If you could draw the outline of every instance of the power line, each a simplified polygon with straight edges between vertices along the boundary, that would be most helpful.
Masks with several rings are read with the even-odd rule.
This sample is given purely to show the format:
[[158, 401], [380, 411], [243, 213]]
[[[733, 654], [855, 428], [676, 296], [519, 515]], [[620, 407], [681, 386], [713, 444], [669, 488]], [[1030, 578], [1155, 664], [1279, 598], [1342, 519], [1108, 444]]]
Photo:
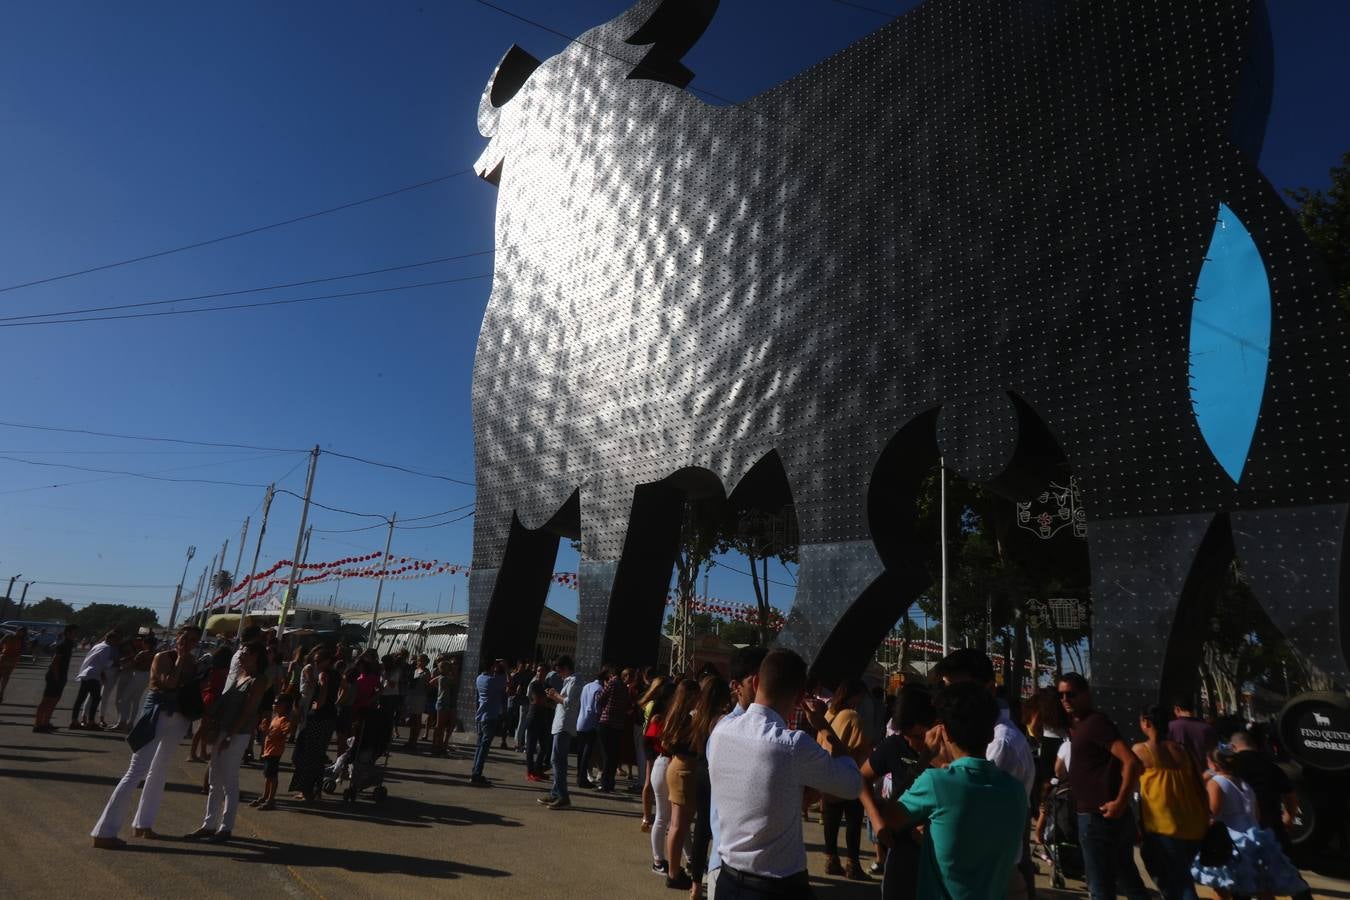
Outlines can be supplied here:
[[158, 258], [294, 224], [384, 199], [443, 182], [473, 172], [469, 168], [321, 210], [219, 236], [212, 238], [117, 261], [1, 287], [0, 293], [58, 281]]
[[60, 587], [84, 587], [130, 589], [171, 589], [177, 586], [172, 584], [166, 585], [109, 584], [72, 582], [60, 582], [41, 579], [31, 579], [32, 583]]
[[[309, 501], [311, 505], [331, 512], [359, 517], [374, 518], [382, 519], [387, 524], [389, 517], [380, 513], [363, 513], [325, 505], [311, 498]], [[288, 495], [301, 500], [305, 500], [305, 496], [286, 489], [277, 488], [275, 493]]]
[[[272, 453], [310, 453], [309, 448], [267, 446], [229, 442], [186, 439], [156, 435], [143, 435], [107, 432], [88, 429], [41, 425], [0, 420], [0, 427], [110, 438], [115, 439], [178, 444], [179, 445], [256, 451]], [[394, 464], [380, 462], [323, 448], [322, 453], [378, 467], [394, 469], [418, 476], [442, 480], [467, 486], [473, 486], [473, 482], [434, 473], [425, 472]]]
[[89, 313], [103, 312], [189, 302], [293, 288], [406, 270], [493, 254], [498, 248], [493, 248], [416, 262], [363, 271], [226, 291], [221, 291], [148, 301], [38, 313], [0, 317], [0, 322], [23, 321]]
[[[50, 467], [113, 475], [120, 477], [132, 477], [157, 481], [257, 488], [265, 488], [267, 485], [216, 480], [168, 477], [156, 474], [82, 466], [26, 459], [12, 456], [0, 455], [1, 460], [42, 467]], [[186, 468], [196, 468], [272, 458], [275, 454], [269, 453], [264, 455], [231, 460], [219, 461]]]
[[154, 312], [132, 313], [127, 314], [27, 321], [0, 322], [0, 328], [32, 327], [121, 320], [141, 319], [270, 307], [383, 294], [492, 278], [492, 273], [480, 274], [411, 284], [400, 286], [278, 300]]
[[420, 530], [437, 528], [457, 523], [474, 516], [476, 509], [454, 519], [443, 522], [425, 525], [405, 526], [395, 525], [395, 530]]
[[373, 466], [399, 471], [418, 476], [440, 480], [465, 486], [474, 487], [474, 482], [464, 480], [448, 476], [425, 472], [398, 465], [368, 459], [335, 451], [330, 450], [322, 452], [328, 455], [363, 463]]

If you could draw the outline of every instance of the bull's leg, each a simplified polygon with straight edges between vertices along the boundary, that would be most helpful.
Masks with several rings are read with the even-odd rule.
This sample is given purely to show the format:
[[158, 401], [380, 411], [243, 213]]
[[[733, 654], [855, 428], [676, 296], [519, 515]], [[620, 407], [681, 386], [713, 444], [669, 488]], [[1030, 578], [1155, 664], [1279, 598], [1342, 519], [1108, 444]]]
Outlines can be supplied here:
[[1261, 605], [1288, 641], [1326, 674], [1345, 684], [1348, 680], [1346, 653], [1350, 643], [1350, 586], [1344, 570], [1350, 538], [1350, 505], [1340, 504], [1235, 512], [1230, 515], [1236, 553]]
[[[503, 530], [499, 522], [496, 527], [507, 532], [504, 542], [477, 532], [478, 528], [494, 528], [491, 520], [475, 520], [475, 566], [469, 578], [469, 626], [460, 684], [458, 704], [461, 721], [472, 721], [476, 699], [472, 683], [483, 665], [498, 659], [511, 660], [533, 657], [539, 621], [549, 587], [559, 539], [556, 534], [541, 530], [527, 530], [513, 516]], [[499, 558], [489, 551], [502, 547]]]
[[625, 491], [621, 485], [607, 482], [596, 482], [581, 488], [581, 555], [578, 574], [578, 632], [576, 656], [577, 671], [587, 678], [606, 662], [624, 662], [607, 658], [605, 653], [614, 649], [607, 640], [612, 608], [623, 601], [615, 596], [624, 542], [629, 530], [629, 521], [634, 495], [631, 488]]
[[[1122, 730], [1131, 731], [1141, 705], [1156, 703], [1160, 697], [1164, 666], [1170, 638], [1175, 658], [1182, 660], [1188, 647], [1199, 648], [1200, 635], [1176, 632], [1179, 604], [1191, 573], [1209, 569], [1214, 557], [1224, 557], [1222, 541], [1205, 541], [1215, 517], [1208, 513], [1195, 514], [1094, 521], [1089, 528], [1093, 607], [1091, 663], [1090, 677], [1096, 707], [1108, 714]], [[1206, 558], [1198, 559], [1204, 544]]]

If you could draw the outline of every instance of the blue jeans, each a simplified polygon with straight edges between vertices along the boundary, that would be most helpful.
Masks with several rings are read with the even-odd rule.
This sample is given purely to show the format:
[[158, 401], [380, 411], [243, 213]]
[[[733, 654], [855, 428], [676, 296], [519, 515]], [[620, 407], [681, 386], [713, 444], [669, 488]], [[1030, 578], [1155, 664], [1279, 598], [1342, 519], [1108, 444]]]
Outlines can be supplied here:
[[1117, 884], [1129, 900], [1147, 900], [1151, 896], [1145, 887], [1134, 861], [1133, 848], [1135, 825], [1132, 814], [1128, 812], [1118, 819], [1108, 819], [1098, 813], [1079, 813], [1078, 817], [1079, 839], [1091, 900], [1114, 900], [1117, 895]]
[[1200, 849], [1200, 842], [1180, 839], [1144, 832], [1141, 852], [1146, 868], [1163, 894], [1164, 900], [1198, 900], [1191, 874], [1191, 865]]
[[500, 717], [482, 720], [477, 722], [477, 743], [472, 770], [472, 778], [477, 779], [482, 777], [483, 770], [493, 738], [497, 734], [500, 723]]
[[549, 796], [564, 801], [570, 801], [570, 796], [568, 790], [568, 755], [571, 735], [565, 731], [552, 735], [552, 788]]

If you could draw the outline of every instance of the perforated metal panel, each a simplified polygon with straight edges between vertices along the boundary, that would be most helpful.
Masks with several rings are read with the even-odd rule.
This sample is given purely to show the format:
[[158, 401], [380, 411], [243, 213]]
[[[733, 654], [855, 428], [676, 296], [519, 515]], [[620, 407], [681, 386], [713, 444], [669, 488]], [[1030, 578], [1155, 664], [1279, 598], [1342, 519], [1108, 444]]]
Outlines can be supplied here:
[[[478, 348], [472, 389], [478, 489], [469, 649], [492, 655], [513, 643], [486, 624], [499, 603], [525, 612], [493, 619], [524, 630], [541, 601], [499, 588], [515, 528], [581, 533], [581, 667], [654, 656], [656, 636], [608, 629], [614, 604], [664, 602], [629, 576], [671, 559], [632, 538], [652, 525], [634, 504], [634, 489], [695, 466], [714, 474], [728, 493], [757, 461], [776, 449], [790, 481], [804, 545], [801, 581], [785, 638], [829, 674], [861, 665], [913, 594], [914, 575], [871, 546], [885, 516], [911, 517], [913, 508], [879, 495], [879, 461], [905, 427], [924, 422], [920, 456], [947, 453], [967, 476], [992, 481], [1025, 467], [1034, 439], [1052, 443], [1079, 479], [1090, 521], [1096, 604], [1094, 658], [1103, 694], [1132, 698], [1156, 689], [1177, 598], [1211, 518], [1239, 510], [1252, 561], [1297, 572], [1314, 551], [1321, 576], [1314, 587], [1269, 577], [1266, 601], [1330, 628], [1318, 662], [1343, 673], [1340, 576], [1345, 541], [1347, 338], [1323, 271], [1286, 207], [1255, 167], [1269, 81], [1247, 64], [1263, 18], [1251, 0], [933, 0], [745, 105], [712, 107], [687, 91], [679, 57], [701, 33], [717, 3], [646, 0], [541, 64], [513, 52], [484, 96], [479, 125], [491, 140], [478, 169], [498, 185], [496, 274]], [[1260, 413], [1240, 483], [1228, 476], [1204, 442], [1190, 404], [1188, 345], [1196, 284], [1223, 202], [1251, 233], [1270, 279], [1273, 330]], [[535, 571], [552, 563], [547, 545], [513, 563]], [[845, 617], [855, 602], [886, 604], [885, 614]], [[869, 622], [855, 634], [832, 633], [839, 622]], [[1315, 536], [1316, 549], [1284, 539], [1290, 532]], [[1158, 645], [1157, 659], [1133, 654], [1141, 641]], [[559, 513], [579, 493], [574, 522]]]

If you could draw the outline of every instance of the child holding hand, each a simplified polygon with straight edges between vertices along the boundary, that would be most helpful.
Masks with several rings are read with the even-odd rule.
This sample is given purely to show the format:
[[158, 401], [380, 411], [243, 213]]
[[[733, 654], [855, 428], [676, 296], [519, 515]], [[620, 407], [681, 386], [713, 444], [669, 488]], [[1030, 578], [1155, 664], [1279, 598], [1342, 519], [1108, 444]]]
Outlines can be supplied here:
[[264, 789], [262, 795], [249, 803], [261, 810], [275, 810], [275, 796], [278, 785], [279, 765], [295, 723], [292, 715], [293, 705], [293, 697], [289, 694], [280, 694], [275, 700], [264, 743], [262, 758], [264, 778]]

